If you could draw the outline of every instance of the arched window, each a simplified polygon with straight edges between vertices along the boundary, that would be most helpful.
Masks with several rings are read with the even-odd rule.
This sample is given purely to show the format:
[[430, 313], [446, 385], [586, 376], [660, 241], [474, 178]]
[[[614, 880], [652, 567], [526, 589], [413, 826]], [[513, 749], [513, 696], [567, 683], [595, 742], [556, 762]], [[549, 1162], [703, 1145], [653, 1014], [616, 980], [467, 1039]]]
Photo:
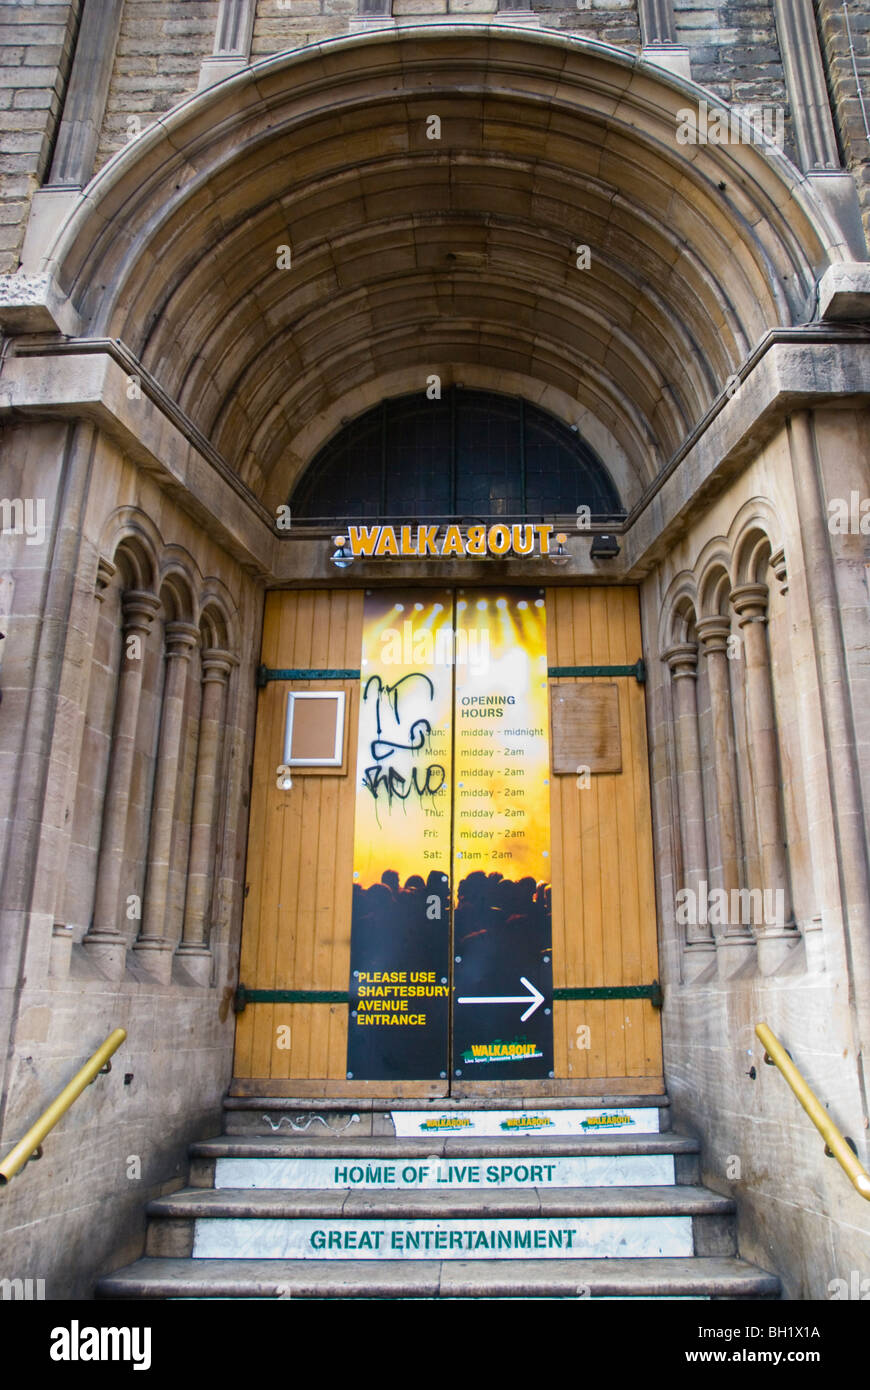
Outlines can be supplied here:
[[384, 401], [345, 426], [313, 459], [289, 500], [294, 519], [323, 520], [368, 518], [426, 520], [502, 517], [545, 518], [574, 515], [579, 505], [589, 506], [594, 517], [611, 518], [624, 515], [618, 493], [603, 462], [579, 434], [547, 412], [517, 397], [450, 387], [439, 400], [429, 400], [421, 392]]

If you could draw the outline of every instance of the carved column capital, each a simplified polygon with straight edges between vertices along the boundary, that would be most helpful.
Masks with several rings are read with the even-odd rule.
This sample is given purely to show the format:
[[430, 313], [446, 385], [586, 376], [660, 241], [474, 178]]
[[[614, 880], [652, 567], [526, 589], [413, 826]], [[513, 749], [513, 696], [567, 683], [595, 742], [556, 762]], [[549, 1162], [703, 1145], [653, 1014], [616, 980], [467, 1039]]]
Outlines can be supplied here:
[[196, 626], [183, 621], [172, 621], [166, 624], [164, 632], [166, 655], [169, 658], [189, 659], [199, 639], [199, 632]]
[[728, 640], [731, 635], [731, 626], [730, 619], [723, 615], [714, 615], [700, 619], [696, 624], [696, 630], [706, 657], [715, 652], [726, 652]]
[[237, 660], [232, 653], [218, 648], [209, 648], [202, 651], [201, 658], [202, 680], [203, 684], [210, 682], [227, 683], [233, 666], [237, 664]]
[[130, 589], [122, 593], [122, 623], [124, 634], [137, 633], [143, 636], [147, 635], [160, 608], [160, 600], [155, 594], [145, 591]]
[[769, 587], [763, 583], [750, 583], [735, 587], [731, 593], [731, 601], [738, 616], [740, 627], [744, 626], [751, 622], [766, 622], [768, 614]]
[[694, 643], [682, 643], [674, 646], [662, 654], [662, 660], [669, 666], [672, 678], [676, 680], [685, 677], [697, 678], [698, 646]]

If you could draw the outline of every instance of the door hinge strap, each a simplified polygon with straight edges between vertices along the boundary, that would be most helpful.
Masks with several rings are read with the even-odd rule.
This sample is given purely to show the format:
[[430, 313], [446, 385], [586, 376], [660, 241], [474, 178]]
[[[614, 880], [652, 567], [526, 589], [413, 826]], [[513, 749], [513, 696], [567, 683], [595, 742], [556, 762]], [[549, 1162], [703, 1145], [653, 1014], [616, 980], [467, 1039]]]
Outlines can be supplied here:
[[648, 998], [655, 1008], [660, 1009], [663, 1004], [663, 992], [658, 980], [649, 985], [553, 988], [553, 1000], [567, 1001], [588, 1000], [604, 1000]]
[[312, 990], [274, 990], [250, 989], [240, 983], [235, 992], [234, 1001], [234, 1012], [242, 1013], [248, 1004], [264, 1003], [277, 1004], [308, 1004], [319, 1003], [340, 1004], [349, 1002], [349, 995], [347, 991]]
[[257, 688], [264, 688], [269, 681], [333, 680], [358, 680], [361, 674], [360, 669], [328, 669], [296, 668], [272, 669], [261, 664], [257, 669]]
[[548, 667], [548, 675], [549, 679], [584, 677], [603, 677], [634, 676], [639, 684], [644, 684], [646, 680], [646, 669], [644, 660], [640, 658], [634, 665], [617, 665]]

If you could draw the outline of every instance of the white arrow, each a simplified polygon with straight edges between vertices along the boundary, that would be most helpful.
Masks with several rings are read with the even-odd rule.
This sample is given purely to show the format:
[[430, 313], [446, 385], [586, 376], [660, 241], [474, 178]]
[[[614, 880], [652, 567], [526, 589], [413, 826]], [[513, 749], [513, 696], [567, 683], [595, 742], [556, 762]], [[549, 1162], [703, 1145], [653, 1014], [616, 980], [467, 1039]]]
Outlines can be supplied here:
[[528, 990], [529, 994], [518, 996], [490, 997], [460, 997], [457, 1002], [461, 1004], [500, 1004], [515, 1003], [528, 1004], [529, 1006], [521, 1017], [521, 1023], [527, 1020], [544, 1001], [544, 997], [531, 982], [524, 977], [520, 977], [521, 983]]

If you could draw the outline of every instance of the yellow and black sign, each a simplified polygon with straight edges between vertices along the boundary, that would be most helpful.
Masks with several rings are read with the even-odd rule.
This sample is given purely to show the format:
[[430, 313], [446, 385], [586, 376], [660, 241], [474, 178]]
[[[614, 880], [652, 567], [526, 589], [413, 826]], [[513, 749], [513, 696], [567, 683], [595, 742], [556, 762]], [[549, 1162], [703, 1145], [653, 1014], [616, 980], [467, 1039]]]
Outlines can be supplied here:
[[[364, 615], [355, 837], [348, 1059], [348, 1079], [434, 1079], [454, 1075], [517, 1079], [552, 1075], [552, 986], [549, 833], [549, 765], [545, 610], [540, 590], [403, 593], [400, 601], [383, 592], [367, 595]], [[449, 1003], [453, 999], [453, 1060], [448, 1059]]]

